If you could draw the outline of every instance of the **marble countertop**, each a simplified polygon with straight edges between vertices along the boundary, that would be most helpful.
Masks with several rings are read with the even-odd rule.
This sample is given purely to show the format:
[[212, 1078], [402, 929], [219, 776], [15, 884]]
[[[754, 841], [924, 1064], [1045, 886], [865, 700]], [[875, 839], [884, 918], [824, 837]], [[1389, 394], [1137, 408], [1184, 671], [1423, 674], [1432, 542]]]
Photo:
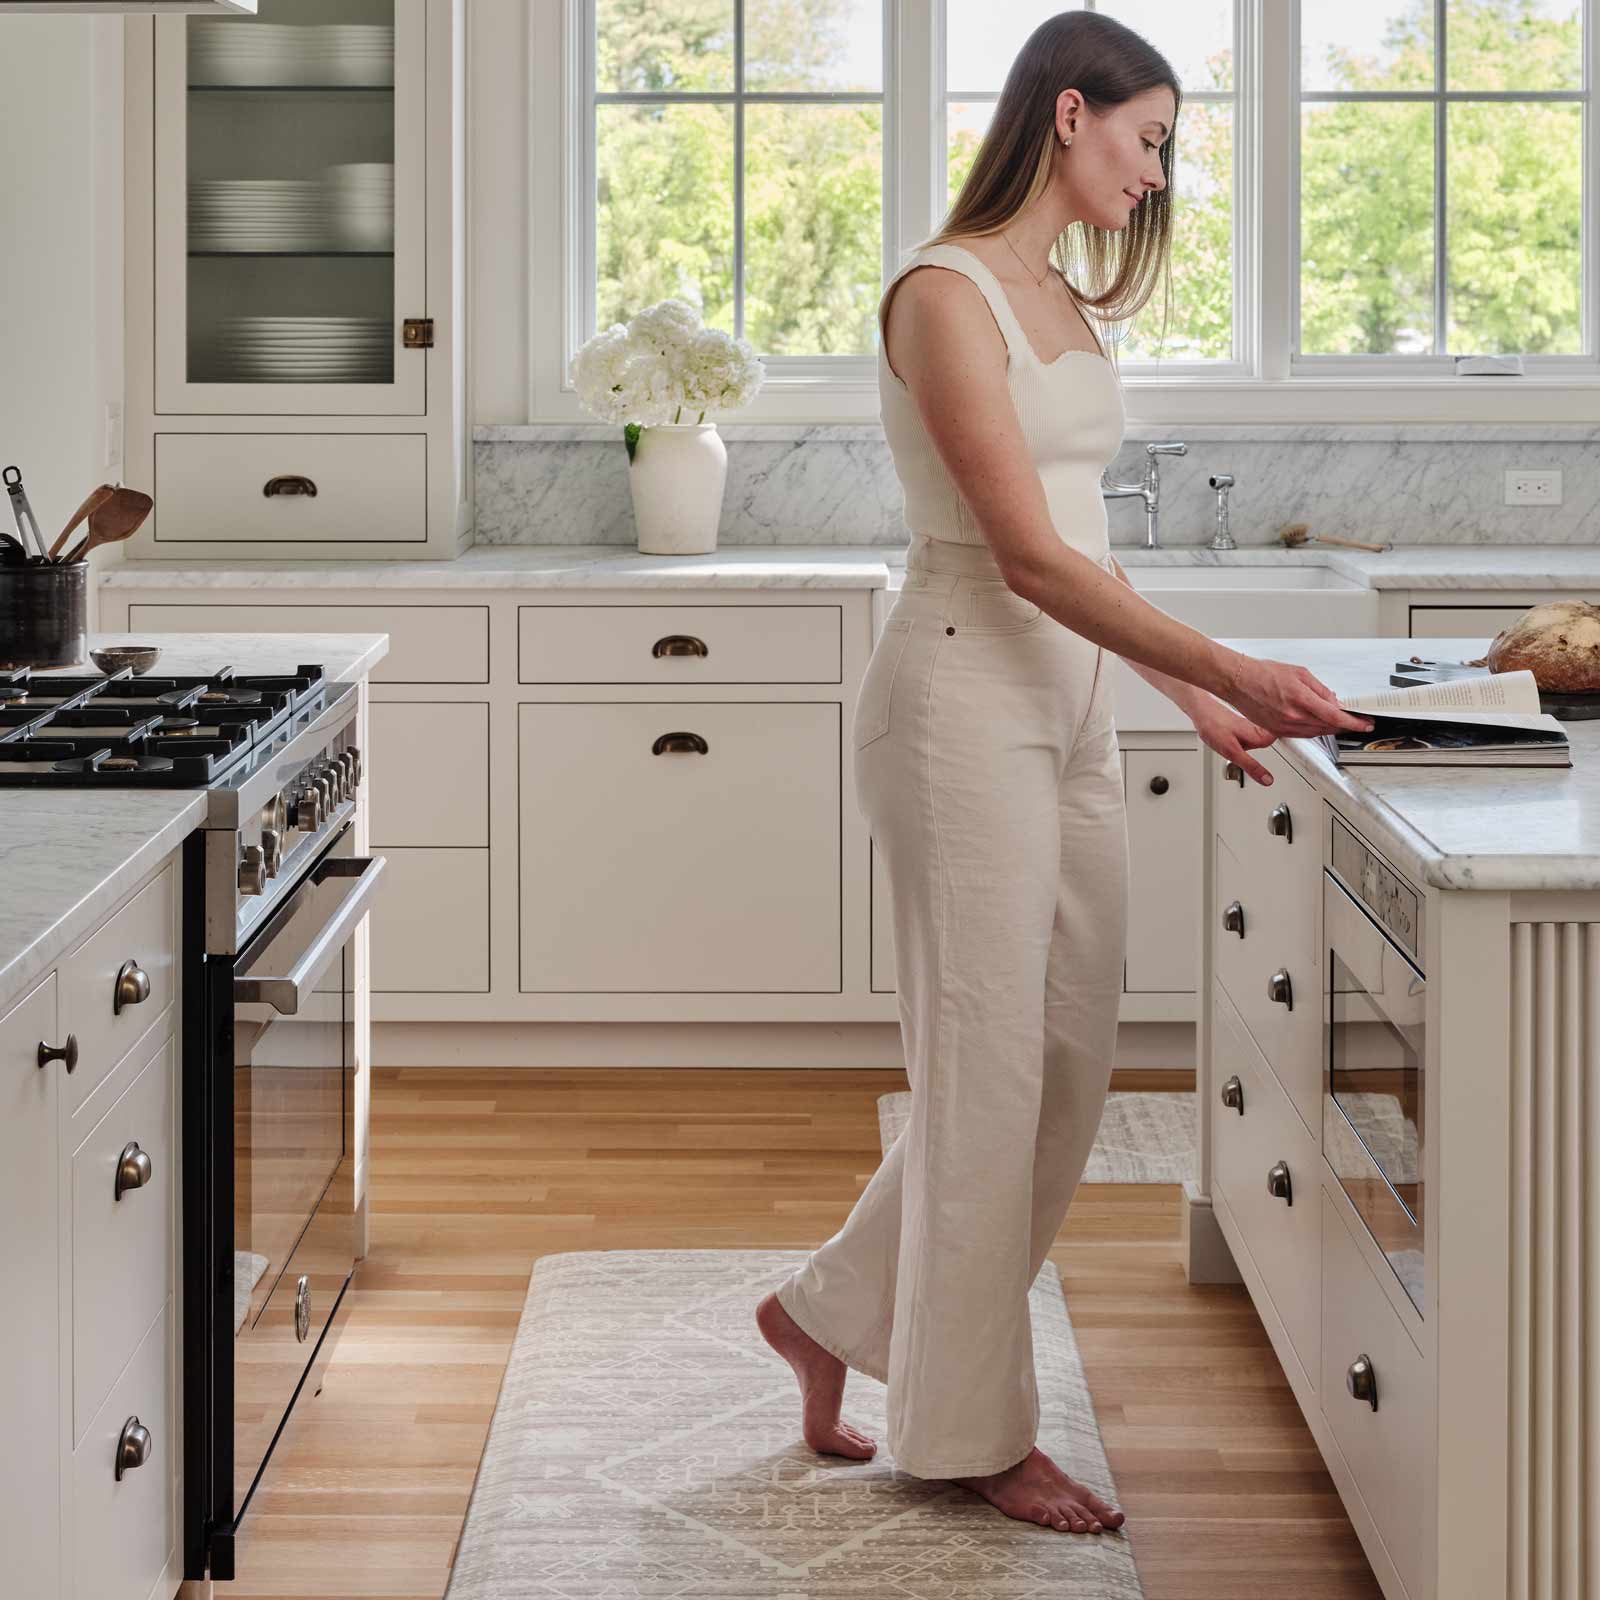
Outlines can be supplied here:
[[[887, 586], [890, 568], [904, 566], [903, 546], [728, 545], [706, 555], [646, 556], [630, 545], [476, 546], [448, 561], [131, 562], [107, 569], [99, 577], [102, 587], [122, 589], [478, 589], [508, 586], [571, 589], [878, 589]], [[1151, 551], [1139, 546], [1116, 546], [1113, 552], [1125, 567], [1193, 566], [1218, 567], [1324, 566], [1377, 589], [1600, 589], [1600, 547], [1561, 545], [1398, 546], [1378, 553], [1319, 546], [1250, 546], [1219, 554], [1204, 546], [1177, 546]]]
[[[1395, 856], [1395, 865], [1421, 881], [1444, 889], [1577, 891], [1600, 889], [1600, 720], [1566, 722], [1573, 763], [1572, 768], [1492, 769], [1377, 767], [1338, 769], [1315, 740], [1283, 739], [1275, 747], [1358, 828]], [[1387, 686], [1394, 663], [1416, 653], [1417, 640], [1392, 637], [1373, 639], [1229, 639], [1221, 641], [1241, 653], [1302, 664], [1343, 699]], [[1481, 656], [1485, 637], [1427, 639], [1427, 653], [1431, 659], [1460, 660]]]
[[[0, 1008], [1, 1012], [84, 935], [96, 928], [123, 895], [132, 889], [205, 820], [208, 799], [204, 790], [150, 789], [95, 790], [0, 788]], [[139, 634], [137, 640], [163, 647], [154, 674], [201, 674], [229, 666], [242, 673], [284, 673], [315, 662], [336, 682], [363, 678], [388, 652], [387, 635], [321, 634]], [[129, 634], [93, 634], [90, 647], [131, 641]], [[89, 665], [39, 676], [94, 675]]]

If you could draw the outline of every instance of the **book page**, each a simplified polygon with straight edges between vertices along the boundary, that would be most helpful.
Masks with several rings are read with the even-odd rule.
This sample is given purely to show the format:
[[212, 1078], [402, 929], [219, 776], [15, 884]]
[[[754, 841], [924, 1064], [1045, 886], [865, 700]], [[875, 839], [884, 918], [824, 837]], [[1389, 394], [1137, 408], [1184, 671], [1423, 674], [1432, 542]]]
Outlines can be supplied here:
[[1446, 680], [1437, 683], [1405, 687], [1391, 687], [1339, 700], [1343, 708], [1352, 712], [1406, 716], [1431, 713], [1460, 717], [1488, 714], [1488, 720], [1495, 720], [1495, 712], [1537, 716], [1541, 711], [1536, 680], [1529, 669], [1512, 672]]

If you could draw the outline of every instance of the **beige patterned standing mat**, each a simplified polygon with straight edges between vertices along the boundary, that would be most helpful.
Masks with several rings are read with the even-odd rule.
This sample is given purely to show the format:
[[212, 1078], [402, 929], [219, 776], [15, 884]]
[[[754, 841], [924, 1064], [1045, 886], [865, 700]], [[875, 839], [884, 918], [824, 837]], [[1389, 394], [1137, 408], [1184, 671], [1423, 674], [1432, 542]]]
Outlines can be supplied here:
[[[761, 1339], [753, 1318], [756, 1303], [805, 1257], [805, 1251], [763, 1250], [586, 1251], [547, 1255], [536, 1263], [458, 1550], [446, 1600], [1036, 1600], [1142, 1600], [1128, 1526], [1114, 1534], [1075, 1534], [1007, 1518], [968, 1489], [901, 1473], [887, 1450], [883, 1386], [851, 1370], [842, 1414], [879, 1440], [878, 1455], [865, 1463], [814, 1453], [800, 1439], [798, 1392], [789, 1368]], [[1118, 1503], [1056, 1268], [1047, 1260], [1029, 1294], [1042, 1418], [1038, 1446], [1097, 1492]]]

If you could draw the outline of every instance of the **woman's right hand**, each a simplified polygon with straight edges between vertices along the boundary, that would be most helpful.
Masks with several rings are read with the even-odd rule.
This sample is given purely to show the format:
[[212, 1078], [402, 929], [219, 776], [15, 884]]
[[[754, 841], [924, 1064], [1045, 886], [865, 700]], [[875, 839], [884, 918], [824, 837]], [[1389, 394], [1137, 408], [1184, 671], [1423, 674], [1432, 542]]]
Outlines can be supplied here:
[[1279, 736], [1309, 737], [1343, 730], [1369, 732], [1373, 725], [1369, 718], [1343, 710], [1333, 692], [1304, 667], [1280, 661], [1239, 655], [1231, 687], [1220, 695], [1247, 718]]

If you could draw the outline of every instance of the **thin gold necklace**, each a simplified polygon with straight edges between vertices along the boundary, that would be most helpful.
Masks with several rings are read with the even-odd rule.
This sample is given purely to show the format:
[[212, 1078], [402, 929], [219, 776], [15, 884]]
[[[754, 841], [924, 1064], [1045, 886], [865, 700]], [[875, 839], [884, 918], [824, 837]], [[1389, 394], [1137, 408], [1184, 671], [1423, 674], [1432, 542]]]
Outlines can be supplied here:
[[1036, 277], [1032, 273], [1026, 262], [1017, 251], [1007, 235], [1002, 231], [1002, 237], [1011, 249], [1013, 254], [1038, 287], [1041, 287], [1050, 270], [1048, 259], [1045, 273]]

